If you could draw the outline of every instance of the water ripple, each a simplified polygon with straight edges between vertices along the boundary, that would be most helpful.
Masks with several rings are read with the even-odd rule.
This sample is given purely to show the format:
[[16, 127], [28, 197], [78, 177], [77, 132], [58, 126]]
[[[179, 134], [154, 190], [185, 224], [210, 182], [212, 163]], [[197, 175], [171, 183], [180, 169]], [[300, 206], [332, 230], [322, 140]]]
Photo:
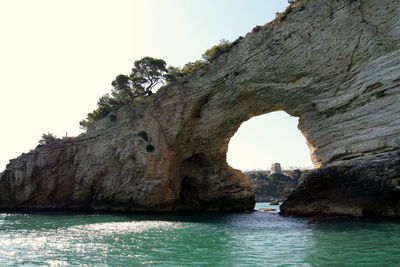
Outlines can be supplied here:
[[204, 214], [170, 215], [89, 215], [63, 214], [0, 214], [0, 266], [184, 266], [397, 266], [400, 262], [400, 223], [379, 223], [353, 222], [308, 224], [305, 219], [284, 218], [274, 213], [229, 214], [206, 213]]

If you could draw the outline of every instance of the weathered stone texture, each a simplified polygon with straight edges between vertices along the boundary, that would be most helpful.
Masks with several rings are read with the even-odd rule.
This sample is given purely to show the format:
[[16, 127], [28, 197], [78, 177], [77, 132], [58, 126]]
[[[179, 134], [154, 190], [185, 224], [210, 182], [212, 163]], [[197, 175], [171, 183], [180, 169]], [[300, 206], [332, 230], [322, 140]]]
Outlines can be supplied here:
[[[296, 5], [283, 22], [273, 23], [247, 35], [240, 43], [205, 67], [162, 88], [156, 94], [115, 111], [117, 122], [112, 122], [106, 117], [84, 136], [41, 147], [12, 161], [0, 178], [0, 208], [53, 209], [87, 209], [143, 211], [196, 210], [240, 210], [253, 209], [254, 194], [247, 178], [240, 172], [227, 165], [226, 156], [229, 140], [243, 122], [254, 116], [281, 110], [299, 118], [299, 128], [306, 138], [316, 167], [327, 166], [343, 166], [350, 162], [361, 166], [379, 160], [386, 172], [391, 172], [393, 166], [387, 163], [398, 159], [400, 142], [400, 7], [398, 0], [308, 0]], [[294, 205], [295, 197], [286, 213], [296, 213], [300, 208]], [[392, 175], [380, 176], [385, 183], [400, 176]], [[358, 180], [357, 175], [352, 174], [341, 178]], [[143, 131], [148, 135], [147, 141], [138, 134]], [[327, 195], [321, 195], [312, 202], [316, 203]], [[329, 185], [326, 185], [326, 194], [330, 192]], [[313, 213], [311, 208], [303, 213]], [[381, 195], [386, 190], [382, 186]], [[299, 199], [305, 195], [298, 193]]]

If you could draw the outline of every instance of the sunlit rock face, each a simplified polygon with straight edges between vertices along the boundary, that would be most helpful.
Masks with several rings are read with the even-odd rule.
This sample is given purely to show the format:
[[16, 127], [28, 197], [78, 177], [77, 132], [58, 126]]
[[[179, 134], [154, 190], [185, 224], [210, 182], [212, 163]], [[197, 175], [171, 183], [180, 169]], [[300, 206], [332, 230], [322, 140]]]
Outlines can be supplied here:
[[[223, 54], [212, 63], [160, 89], [156, 94], [123, 107], [114, 113], [115, 117], [102, 119], [85, 135], [72, 140], [65, 140], [41, 147], [12, 161], [0, 178], [0, 207], [12, 209], [62, 209], [85, 210], [158, 211], [194, 210], [251, 210], [254, 205], [254, 193], [246, 176], [226, 164], [226, 155], [229, 141], [241, 124], [254, 116], [281, 110], [299, 118], [299, 128], [307, 139], [315, 166], [324, 168], [305, 179], [304, 183], [281, 208], [284, 214], [308, 215], [318, 213], [361, 215], [372, 214], [396, 217], [400, 215], [400, 205], [396, 202], [400, 175], [398, 167], [400, 140], [400, 6], [397, 0], [310, 0], [298, 2], [283, 21], [273, 23], [249, 34], [228, 52]], [[372, 200], [386, 207], [386, 211], [368, 210]]]

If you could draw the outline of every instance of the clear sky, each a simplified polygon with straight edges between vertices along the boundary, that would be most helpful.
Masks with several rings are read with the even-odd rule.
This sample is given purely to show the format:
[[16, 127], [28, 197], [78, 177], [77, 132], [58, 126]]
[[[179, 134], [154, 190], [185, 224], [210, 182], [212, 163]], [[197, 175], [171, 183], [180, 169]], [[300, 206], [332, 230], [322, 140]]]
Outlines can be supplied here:
[[[224, 38], [233, 41], [240, 35], [244, 35], [257, 25], [261, 25], [273, 19], [276, 11], [282, 11], [288, 5], [286, 0], [104, 0], [0, 0], [0, 91], [2, 122], [0, 144], [0, 172], [11, 159], [34, 148], [43, 133], [51, 132], [60, 137], [68, 133], [69, 137], [81, 133], [78, 122], [96, 107], [97, 98], [110, 91], [110, 83], [119, 73], [129, 73], [134, 60], [147, 56], [162, 58], [169, 64], [182, 66], [186, 63], [200, 58], [204, 51]], [[243, 169], [262, 168], [275, 161], [281, 161], [282, 165], [311, 166], [307, 149], [301, 156], [288, 153], [285, 158], [271, 157], [271, 151], [278, 151], [282, 146], [276, 141], [266, 145], [266, 140], [274, 140], [275, 136], [270, 136], [271, 129], [268, 125], [275, 125], [283, 128], [286, 140], [292, 151], [304, 150], [305, 140], [300, 140], [301, 146], [292, 140], [301, 138], [300, 131], [285, 128], [288, 123], [296, 129], [296, 123], [293, 119], [280, 117], [276, 119], [272, 114], [273, 121], [259, 122], [249, 131], [242, 132], [242, 127], [233, 139], [228, 156], [229, 161], [234, 167]], [[298, 136], [293, 138], [285, 132]], [[243, 157], [245, 148], [247, 154]]]
[[279, 162], [283, 168], [312, 168], [312, 164], [308, 147], [307, 147], [305, 138], [297, 128], [298, 119], [289, 115], [285, 112], [279, 111], [255, 117], [243, 123], [236, 133], [231, 139], [228, 150], [227, 161], [231, 166], [242, 170], [265, 169], [269, 169], [272, 163]]

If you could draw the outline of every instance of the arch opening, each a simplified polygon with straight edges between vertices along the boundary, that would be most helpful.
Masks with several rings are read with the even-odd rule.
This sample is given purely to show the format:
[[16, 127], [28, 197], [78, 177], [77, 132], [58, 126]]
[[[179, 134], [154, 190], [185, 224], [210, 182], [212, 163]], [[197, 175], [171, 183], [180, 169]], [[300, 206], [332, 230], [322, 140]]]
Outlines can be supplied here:
[[297, 127], [298, 123], [298, 118], [291, 116], [283, 111], [277, 111], [250, 118], [241, 125], [229, 142], [227, 156], [227, 162], [232, 168], [241, 170], [249, 179], [254, 189], [257, 202], [285, 199], [297, 186], [301, 180], [314, 166], [311, 159], [310, 150], [306, 139]]

